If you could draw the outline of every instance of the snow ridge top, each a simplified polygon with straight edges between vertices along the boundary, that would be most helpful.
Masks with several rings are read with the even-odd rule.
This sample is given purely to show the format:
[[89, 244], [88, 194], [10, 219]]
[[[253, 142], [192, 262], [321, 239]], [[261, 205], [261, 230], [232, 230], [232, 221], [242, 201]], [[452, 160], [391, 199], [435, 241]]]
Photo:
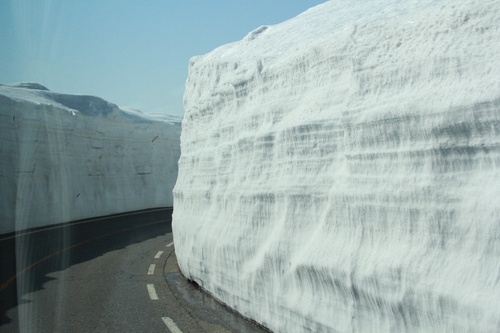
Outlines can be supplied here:
[[[495, 6], [493, 1], [489, 0], [473, 4], [469, 1], [437, 0], [408, 0], [403, 2], [395, 0], [365, 1], [346, 0], [344, 1], [328, 1], [323, 4], [316, 6], [287, 21], [274, 25], [260, 27], [251, 32], [241, 40], [221, 46], [206, 55], [194, 57], [192, 61], [238, 61], [267, 58], [272, 59], [285, 58], [301, 49], [309, 49], [315, 46], [322, 47], [326, 45], [344, 47], [345, 41], [355, 42], [356, 30], [368, 25], [379, 28], [381, 34], [390, 33], [391, 29], [396, 28], [400, 31], [411, 31], [417, 29], [431, 39], [434, 33], [444, 29], [449, 29], [453, 30], [459, 27], [460, 21], [473, 11], [472, 16], [482, 13]], [[455, 17], [457, 25], [453, 26], [443, 17]]]
[[21, 88], [39, 90], [50, 91], [49, 89], [42, 85], [37, 83], [25, 82], [19, 82], [21, 83], [4, 84], [0, 84], [1, 86], [5, 86], [17, 88]]
[[88, 116], [108, 116], [112, 114], [121, 116], [121, 118], [134, 123], [142, 123], [161, 122], [179, 126], [183, 116], [178, 116], [156, 115], [144, 113], [138, 110], [118, 106], [99, 97], [90, 95], [57, 93], [52, 91], [40, 84], [36, 83], [26, 83], [0, 84], [0, 95], [6, 97], [12, 101], [23, 103], [29, 103], [37, 105], [54, 106], [65, 111], [69, 114], [74, 115], [78, 114]]
[[42, 85], [35, 83], [18, 83], [10, 85], [4, 85], [0, 86], [0, 94], [18, 102], [28, 102], [37, 105], [44, 105], [55, 106], [70, 113], [78, 113], [89, 116], [108, 115], [119, 108], [114, 104], [110, 103], [99, 97], [89, 95], [67, 94], [52, 92]]

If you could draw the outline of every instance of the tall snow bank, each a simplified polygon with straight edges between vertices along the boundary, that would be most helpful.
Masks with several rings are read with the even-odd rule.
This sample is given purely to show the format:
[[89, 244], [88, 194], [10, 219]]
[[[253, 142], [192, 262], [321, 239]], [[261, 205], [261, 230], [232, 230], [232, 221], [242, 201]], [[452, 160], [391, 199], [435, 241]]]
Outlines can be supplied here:
[[278, 332], [491, 332], [500, 330], [500, 66], [500, 13], [497, 1], [420, 1], [330, 1], [281, 24], [259, 28], [237, 43], [227, 44], [206, 55], [191, 59], [186, 87], [179, 174], [174, 193], [174, 214], [173, 227], [178, 261], [182, 272], [234, 309]]
[[177, 163], [180, 153], [179, 141], [180, 133], [180, 124], [172, 119], [164, 119], [132, 110], [121, 110], [115, 105], [93, 96], [57, 94], [38, 84], [0, 85], [0, 234], [36, 227], [103, 215], [156, 207], [172, 206], [172, 192], [177, 176]]

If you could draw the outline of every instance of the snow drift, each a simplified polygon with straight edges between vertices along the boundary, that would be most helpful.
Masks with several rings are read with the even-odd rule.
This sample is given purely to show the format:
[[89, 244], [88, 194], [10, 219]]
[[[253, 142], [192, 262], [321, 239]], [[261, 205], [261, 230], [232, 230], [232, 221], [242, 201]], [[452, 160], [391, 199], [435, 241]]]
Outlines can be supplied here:
[[186, 112], [182, 127], [179, 175], [175, 188], [173, 227], [178, 261], [182, 272], [229, 306], [277, 332], [489, 332], [500, 330], [500, 93], [499, 50], [500, 8], [496, 1], [351, 1], [330, 1], [281, 24], [260, 27], [239, 41], [191, 59], [184, 100]]
[[180, 122], [131, 110], [122, 110], [100, 98], [92, 96], [59, 94], [37, 84], [16, 84], [12, 85], [0, 85], [0, 234], [36, 227], [103, 215], [156, 207], [172, 206], [172, 190], [176, 180], [179, 154]]

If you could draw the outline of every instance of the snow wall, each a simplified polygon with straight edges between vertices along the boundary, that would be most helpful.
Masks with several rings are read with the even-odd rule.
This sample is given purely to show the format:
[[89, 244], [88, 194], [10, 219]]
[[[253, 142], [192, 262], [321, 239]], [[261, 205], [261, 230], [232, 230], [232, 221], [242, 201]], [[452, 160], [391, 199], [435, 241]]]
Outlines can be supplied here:
[[278, 332], [500, 332], [500, 46], [500, 7], [497, 1], [379, 1], [329, 1], [281, 24], [260, 27], [239, 41], [191, 59], [184, 100], [186, 113], [182, 124], [180, 170], [174, 193], [173, 232], [181, 271], [230, 307]]
[[0, 234], [53, 224], [98, 216], [150, 208], [172, 206], [172, 192], [177, 176], [177, 164], [180, 153], [179, 139], [180, 135], [180, 121], [175, 122], [167, 117], [147, 115], [139, 111], [120, 109], [115, 105], [95, 96], [61, 94], [49, 91], [39, 84], [0, 85]]

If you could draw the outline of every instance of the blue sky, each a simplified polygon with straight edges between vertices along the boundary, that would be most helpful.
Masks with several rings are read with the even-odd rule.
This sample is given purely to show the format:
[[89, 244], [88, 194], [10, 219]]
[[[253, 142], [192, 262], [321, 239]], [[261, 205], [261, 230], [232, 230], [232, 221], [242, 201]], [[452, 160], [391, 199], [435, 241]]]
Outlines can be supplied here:
[[183, 114], [182, 98], [189, 59], [193, 56], [207, 53], [221, 45], [242, 39], [249, 32], [262, 25], [271, 25], [285, 21], [326, 0], [88, 0], [0, 0], [0, 83], [27, 82], [38, 82], [57, 92], [96, 95], [116, 104], [140, 109], [144, 112], [158, 112], [170, 114]]

